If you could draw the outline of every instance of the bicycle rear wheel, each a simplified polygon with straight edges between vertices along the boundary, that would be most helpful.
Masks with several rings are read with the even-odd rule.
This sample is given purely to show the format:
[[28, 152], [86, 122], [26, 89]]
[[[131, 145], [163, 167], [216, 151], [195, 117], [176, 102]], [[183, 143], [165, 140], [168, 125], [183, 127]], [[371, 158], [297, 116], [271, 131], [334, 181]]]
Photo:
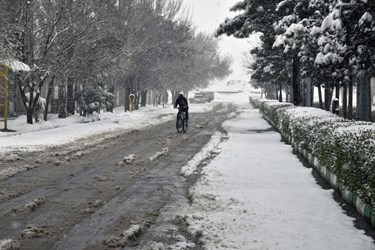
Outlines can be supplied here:
[[176, 122], [176, 128], [178, 133], [184, 132], [183, 131], [183, 123], [181, 117], [182, 116], [178, 116]]
[[188, 128], [187, 123], [187, 119], [184, 117], [182, 120], [182, 130], [185, 134], [186, 133]]

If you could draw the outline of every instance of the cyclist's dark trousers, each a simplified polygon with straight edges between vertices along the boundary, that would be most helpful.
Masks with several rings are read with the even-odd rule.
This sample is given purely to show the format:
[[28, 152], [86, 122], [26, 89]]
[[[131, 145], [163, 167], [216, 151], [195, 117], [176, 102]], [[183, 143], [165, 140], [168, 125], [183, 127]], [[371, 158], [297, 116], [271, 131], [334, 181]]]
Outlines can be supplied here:
[[189, 111], [188, 113], [189, 108], [188, 107], [186, 108], [179, 108], [178, 116], [182, 111], [185, 111], [186, 113], [186, 120], [189, 120]]

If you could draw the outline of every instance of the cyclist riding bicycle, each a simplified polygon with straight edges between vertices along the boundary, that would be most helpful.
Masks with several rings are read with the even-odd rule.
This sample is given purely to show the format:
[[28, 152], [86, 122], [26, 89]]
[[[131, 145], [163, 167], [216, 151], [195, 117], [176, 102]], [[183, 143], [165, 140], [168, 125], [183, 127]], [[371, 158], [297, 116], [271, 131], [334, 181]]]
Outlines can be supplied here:
[[174, 108], [177, 108], [178, 105], [179, 110], [177, 116], [183, 111], [185, 111], [186, 115], [186, 120], [187, 122], [189, 118], [188, 109], [189, 111], [188, 103], [187, 99], [181, 94], [179, 94], [174, 104]]

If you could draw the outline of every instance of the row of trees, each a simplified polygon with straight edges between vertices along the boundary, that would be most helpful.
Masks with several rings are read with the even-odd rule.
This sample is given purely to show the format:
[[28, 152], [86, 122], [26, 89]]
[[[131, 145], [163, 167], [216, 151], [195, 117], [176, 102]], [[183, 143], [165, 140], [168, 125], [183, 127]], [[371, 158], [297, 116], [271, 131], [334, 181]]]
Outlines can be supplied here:
[[85, 89], [98, 89], [107, 86], [109, 90], [120, 83], [126, 97], [131, 93], [136, 94], [145, 106], [147, 93], [151, 90], [162, 93], [169, 90], [173, 93], [186, 92], [198, 86], [204, 86], [214, 79], [224, 77], [230, 73], [230, 58], [221, 58], [218, 53], [218, 46], [214, 39], [206, 34], [196, 33], [183, 8], [183, 0], [58, 0], [0, 0], [0, 19], [2, 23], [0, 34], [0, 59], [10, 58], [19, 60], [33, 67], [29, 73], [18, 77], [14, 81], [17, 85], [27, 111], [27, 122], [32, 124], [32, 116], [43, 86], [48, 86], [48, 93], [46, 97], [47, 108], [55, 85], [59, 85], [59, 117], [65, 117], [67, 113], [74, 114], [76, 109], [75, 105]]
[[[311, 84], [319, 88], [319, 106], [329, 111], [332, 98], [334, 95], [336, 103], [342, 89], [342, 113], [345, 118], [353, 119], [353, 85], [357, 86], [358, 95], [357, 106], [357, 118], [363, 120], [371, 120], [370, 77], [374, 76], [375, 54], [375, 2], [362, 0], [270, 0], [248, 1], [244, 0], [233, 6], [232, 11], [242, 11], [235, 17], [224, 21], [217, 31], [217, 36], [223, 34], [232, 35], [239, 38], [249, 37], [253, 33], [261, 32], [262, 47], [253, 49], [250, 53], [255, 59], [255, 63], [248, 67], [252, 70], [252, 78], [255, 85], [264, 89], [281, 100], [283, 91], [291, 88], [292, 102], [296, 105], [311, 103]], [[324, 99], [321, 93], [324, 87]]]

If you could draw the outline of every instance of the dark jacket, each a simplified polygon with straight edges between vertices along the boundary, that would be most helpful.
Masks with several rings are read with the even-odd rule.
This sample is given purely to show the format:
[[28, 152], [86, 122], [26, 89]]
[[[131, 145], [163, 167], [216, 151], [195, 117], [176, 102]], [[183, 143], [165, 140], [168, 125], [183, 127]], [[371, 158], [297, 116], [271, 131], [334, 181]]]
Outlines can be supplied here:
[[188, 108], [188, 104], [187, 100], [184, 96], [180, 94], [176, 100], [174, 105], [175, 109], [178, 105], [179, 107], [179, 109], [186, 109]]

